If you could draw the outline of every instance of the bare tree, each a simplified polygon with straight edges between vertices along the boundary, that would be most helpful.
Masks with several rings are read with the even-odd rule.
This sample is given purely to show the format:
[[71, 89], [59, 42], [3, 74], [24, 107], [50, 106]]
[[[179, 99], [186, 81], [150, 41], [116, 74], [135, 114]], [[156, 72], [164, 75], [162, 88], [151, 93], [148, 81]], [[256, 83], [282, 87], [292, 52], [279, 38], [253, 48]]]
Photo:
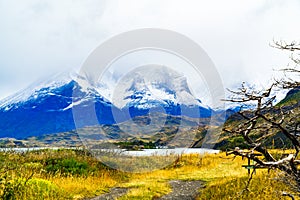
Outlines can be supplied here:
[[[252, 88], [243, 83], [241, 87], [235, 91], [229, 89], [231, 96], [225, 101], [236, 102], [243, 104], [251, 104], [252, 106], [250, 110], [241, 110], [235, 114], [239, 116], [238, 124], [233, 127], [230, 123], [226, 126], [225, 126], [223, 130], [233, 136], [242, 136], [245, 142], [248, 144], [250, 152], [258, 152], [262, 154], [262, 157], [257, 156], [248, 152], [247, 154], [237, 148], [230, 153], [238, 156], [247, 157], [256, 162], [255, 167], [259, 168], [260, 167], [272, 169], [277, 169], [281, 172], [280, 179], [290, 186], [297, 196], [300, 194], [300, 171], [298, 167], [300, 160], [298, 155], [300, 150], [300, 116], [299, 101], [295, 104], [289, 105], [291, 104], [274, 105], [274, 101], [276, 98], [276, 94], [275, 89], [282, 89], [297, 90], [300, 86], [300, 81], [296, 79], [300, 74], [298, 67], [300, 63], [299, 57], [300, 47], [299, 43], [293, 42], [288, 44], [282, 41], [280, 42], [274, 42], [274, 47], [283, 50], [291, 51], [291, 58], [294, 66], [290, 67], [290, 66], [283, 69], [284, 76], [281, 80], [276, 80], [267, 88], [259, 91], [254, 88]], [[285, 143], [290, 143], [292, 148], [289, 154], [280, 156], [273, 154], [266, 143], [266, 141], [278, 134], [285, 136]], [[294, 198], [292, 194], [283, 193], [283, 195]], [[288, 75], [293, 75], [293, 79]]]

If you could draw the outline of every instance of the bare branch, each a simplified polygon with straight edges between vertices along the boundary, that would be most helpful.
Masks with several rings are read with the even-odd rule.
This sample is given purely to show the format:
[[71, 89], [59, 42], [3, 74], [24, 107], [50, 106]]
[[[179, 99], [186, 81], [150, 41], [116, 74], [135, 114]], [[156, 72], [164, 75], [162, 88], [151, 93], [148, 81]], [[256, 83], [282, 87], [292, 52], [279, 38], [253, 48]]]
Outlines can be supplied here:
[[[223, 101], [225, 101], [247, 105], [251, 104], [251, 109], [247, 111], [241, 110], [235, 115], [238, 116], [236, 123], [232, 126], [225, 127], [222, 129], [233, 136], [237, 135], [242, 136], [245, 142], [251, 148], [250, 152], [237, 149], [227, 153], [228, 155], [232, 154], [236, 156], [246, 157], [256, 162], [255, 168], [263, 167], [270, 169], [278, 169], [285, 174], [284, 178], [280, 178], [288, 185], [296, 185], [291, 188], [299, 194], [300, 194], [300, 168], [297, 166], [300, 165], [300, 160], [297, 160], [300, 150], [300, 127], [299, 108], [300, 102], [292, 105], [288, 105], [274, 106], [274, 102], [276, 98], [274, 94], [275, 89], [300, 89], [300, 80], [293, 78], [300, 75], [300, 71], [297, 67], [300, 63], [300, 59], [294, 56], [300, 56], [300, 43], [295, 42], [287, 43], [283, 41], [274, 41], [272, 46], [275, 48], [292, 52], [291, 59], [296, 65], [295, 67], [290, 67], [280, 70], [284, 73], [284, 78], [277, 80], [266, 89], [262, 90], [256, 90], [254, 87], [247, 86], [244, 81], [239, 89], [235, 90], [227, 89], [231, 94], [231, 96]], [[265, 143], [269, 139], [273, 138], [279, 134], [284, 135], [284, 138], [278, 138], [284, 143], [292, 144], [294, 151], [285, 157], [278, 158], [271, 153]], [[262, 157], [255, 155], [254, 151], [261, 153]], [[253, 173], [248, 181], [247, 188], [252, 178], [252, 177]], [[288, 176], [289, 181], [284, 180]], [[293, 196], [285, 195], [291, 197]]]

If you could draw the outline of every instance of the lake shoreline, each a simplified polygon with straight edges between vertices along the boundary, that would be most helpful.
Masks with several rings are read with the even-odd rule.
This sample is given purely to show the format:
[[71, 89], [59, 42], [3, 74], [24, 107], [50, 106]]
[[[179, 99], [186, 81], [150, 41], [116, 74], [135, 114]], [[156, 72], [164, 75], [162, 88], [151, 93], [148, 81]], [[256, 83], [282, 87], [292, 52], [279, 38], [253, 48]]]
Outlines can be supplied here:
[[[204, 154], [209, 153], [207, 154], [215, 153], [213, 154], [220, 153], [220, 150], [211, 149], [203, 148], [172, 148], [170, 149], [164, 148], [162, 149], [148, 149], [136, 150], [116, 149], [98, 149], [94, 150], [94, 149], [91, 151], [95, 151], [112, 152], [119, 153], [125, 156], [151, 156], [155, 155], [164, 156], [171, 155], [192, 154]], [[0, 148], [0, 152], [10, 151], [15, 152], [21, 152], [19, 153], [31, 151], [46, 150], [52, 150], [69, 149], [74, 150], [79, 149], [77, 150], [82, 150], [85, 148], [79, 147], [27, 147], [29, 148], [23, 147], [15, 147], [11, 148]]]

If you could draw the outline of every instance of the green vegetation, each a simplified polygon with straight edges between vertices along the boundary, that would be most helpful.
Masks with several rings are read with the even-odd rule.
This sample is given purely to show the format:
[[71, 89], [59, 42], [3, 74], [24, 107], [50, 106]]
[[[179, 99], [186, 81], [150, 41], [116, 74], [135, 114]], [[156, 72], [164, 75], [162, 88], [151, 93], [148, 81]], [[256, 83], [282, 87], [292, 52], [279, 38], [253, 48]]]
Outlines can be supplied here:
[[71, 199], [98, 195], [106, 191], [106, 189], [113, 186], [118, 182], [123, 180], [125, 176], [120, 172], [110, 169], [103, 165], [97, 160], [91, 156], [88, 152], [81, 150], [39, 150], [41, 151], [36, 151], [20, 153], [12, 152], [0, 152], [0, 199]]
[[120, 146], [118, 147], [122, 149], [132, 150], [149, 149], [155, 149], [156, 147], [155, 143], [154, 143], [151, 141], [147, 142], [149, 141], [136, 140], [132, 140], [134, 141], [126, 141], [122, 142], [118, 142], [114, 145]]
[[291, 90], [286, 97], [287, 98], [285, 98], [276, 105], [278, 106], [285, 106], [298, 104], [300, 99], [300, 89], [293, 89], [295, 90]]
[[[280, 120], [280, 113], [284, 111], [284, 119], [283, 123], [282, 123], [284, 127], [289, 127], [299, 119], [300, 111], [299, 105], [300, 101], [300, 90], [296, 88], [289, 91], [286, 97], [272, 108], [268, 108], [263, 111], [263, 113], [266, 117], [275, 119]], [[293, 148], [292, 142], [288, 139], [286, 135], [279, 130], [274, 127], [268, 129], [268, 137], [264, 138], [261, 144], [269, 149], [275, 148], [277, 149], [281, 148], [288, 149]], [[222, 150], [230, 149], [234, 149], [235, 147], [239, 147], [243, 149], [249, 148], [249, 144], [246, 143], [242, 135], [230, 133], [230, 132], [220, 130], [221, 134], [219, 139], [215, 147]], [[240, 126], [247, 121], [240, 114], [234, 114], [229, 117], [224, 126], [228, 130], [232, 130]], [[262, 132], [258, 129], [253, 129], [249, 135], [253, 140], [256, 140], [264, 135], [267, 128], [265, 121], [261, 119], [258, 119], [257, 122], [258, 127], [261, 127]], [[255, 111], [246, 110], [248, 111], [244, 111], [244, 115], [253, 117]]]
[[[264, 169], [258, 170], [251, 183], [248, 191], [242, 192], [246, 185], [248, 175], [246, 170], [240, 167], [248, 161], [237, 158], [232, 162], [233, 156], [227, 156], [223, 153], [202, 155], [194, 154], [178, 156], [176, 160], [168, 166], [161, 169], [150, 172], [140, 173], [127, 173], [112, 169], [104, 165], [84, 150], [42, 150], [22, 153], [8, 152], [0, 152], [0, 199], [10, 200], [11, 199], [82, 199], [99, 195], [108, 192], [111, 187], [124, 187], [129, 188], [128, 193], [118, 199], [151, 199], [165, 195], [171, 191], [170, 185], [167, 183], [171, 180], [202, 180], [206, 182], [206, 188], [201, 191], [200, 199], [284, 199], [280, 194], [281, 191], [290, 191], [285, 185], [277, 182], [273, 179], [276, 175], [276, 171], [270, 172]], [[135, 158], [132, 162], [138, 163], [141, 158]], [[157, 159], [157, 161], [164, 162], [164, 159]]]
[[71, 176], [69, 175], [75, 176], [79, 176], [83, 175], [86, 176], [96, 170], [95, 169], [94, 167], [90, 167], [86, 161], [81, 162], [76, 160], [73, 158], [66, 158], [59, 160], [58, 160], [51, 158], [46, 161], [45, 170], [50, 174], [54, 174], [59, 173], [65, 176]]

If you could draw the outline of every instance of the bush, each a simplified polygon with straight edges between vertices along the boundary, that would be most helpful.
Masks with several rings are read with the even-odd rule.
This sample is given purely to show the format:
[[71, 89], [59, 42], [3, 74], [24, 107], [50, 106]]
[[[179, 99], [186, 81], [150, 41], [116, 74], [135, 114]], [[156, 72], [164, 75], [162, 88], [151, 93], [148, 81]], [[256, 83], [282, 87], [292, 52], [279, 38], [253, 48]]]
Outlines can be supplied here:
[[7, 200], [9, 200], [16, 199], [16, 195], [17, 197], [19, 193], [20, 195], [23, 189], [25, 181], [22, 181], [22, 179], [15, 179], [10, 175], [7, 173], [6, 173], [0, 177], [0, 199]]
[[85, 161], [79, 161], [73, 158], [66, 158], [64, 159], [59, 160], [55, 159], [50, 159], [46, 161], [46, 165], [45, 169], [47, 173], [54, 174], [59, 173], [65, 176], [71, 176], [69, 175], [76, 176], [80, 175], [86, 176], [94, 171], [94, 169], [88, 165], [89, 164]]
[[57, 199], [64, 196], [63, 193], [63, 191], [51, 182], [43, 179], [33, 178], [27, 182], [26, 187], [24, 190], [24, 194], [27, 196], [23, 196], [23, 199], [41, 200], [48, 199]]

